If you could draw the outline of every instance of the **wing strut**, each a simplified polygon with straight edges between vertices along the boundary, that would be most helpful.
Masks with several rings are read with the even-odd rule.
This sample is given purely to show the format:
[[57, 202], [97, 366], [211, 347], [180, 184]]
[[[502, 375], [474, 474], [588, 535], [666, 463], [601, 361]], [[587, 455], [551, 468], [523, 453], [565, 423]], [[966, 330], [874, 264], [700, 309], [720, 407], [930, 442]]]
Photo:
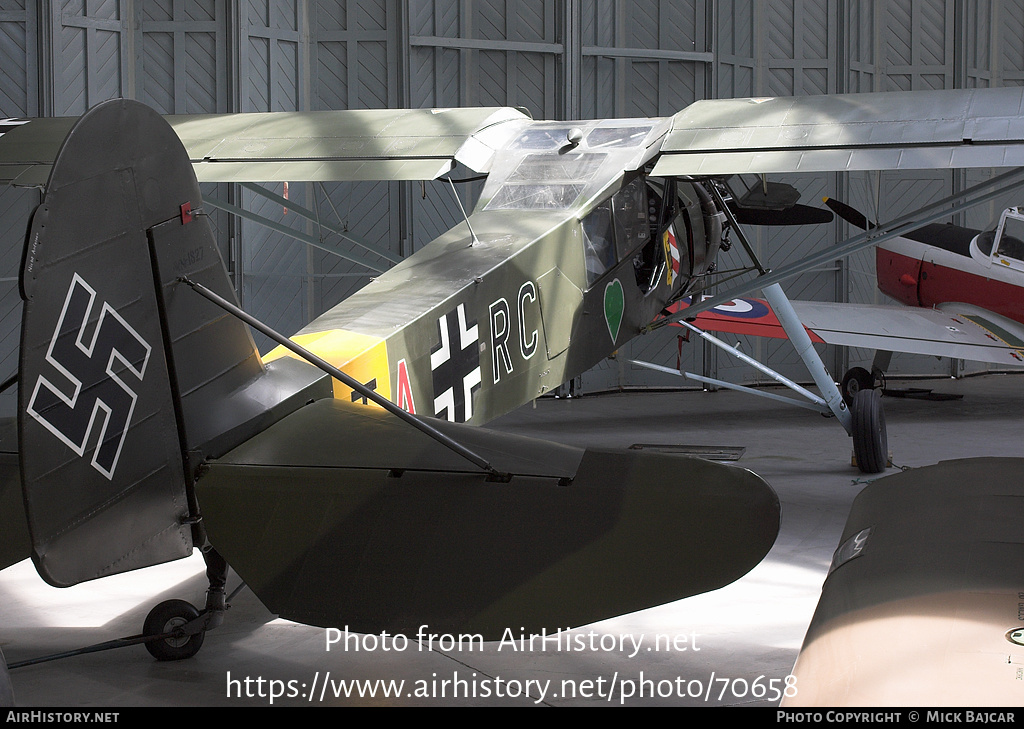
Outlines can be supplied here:
[[[378, 255], [396, 264], [401, 262], [402, 258], [387, 250], [370, 244], [355, 237], [347, 231], [324, 222], [320, 218], [319, 214], [274, 193], [259, 185], [252, 183], [240, 183], [242, 187], [258, 195], [278, 204], [299, 216], [317, 225], [319, 228], [335, 234], [359, 247]], [[330, 252], [338, 254], [334, 250]]]
[[485, 459], [422, 420], [410, 414], [390, 401], [316, 355], [287, 338], [204, 286], [183, 276], [179, 281], [185, 284], [210, 301], [232, 314], [341, 382], [397, 417], [468, 460], [500, 481], [508, 481], [512, 476], [498, 471]]
[[210, 206], [253, 222], [349, 261], [365, 267], [378, 273], [382, 273], [386, 269], [376, 262], [371, 262], [365, 259], [343, 251], [340, 247], [328, 244], [318, 238], [231, 204], [211, 197], [204, 197], [203, 202]]
[[812, 344], [809, 336], [779, 284], [775, 283], [764, 288], [763, 292], [791, 342], [796, 349], [822, 395], [828, 407], [841, 423], [848, 434], [853, 434], [853, 423], [851, 414], [835, 382], [829, 374]]

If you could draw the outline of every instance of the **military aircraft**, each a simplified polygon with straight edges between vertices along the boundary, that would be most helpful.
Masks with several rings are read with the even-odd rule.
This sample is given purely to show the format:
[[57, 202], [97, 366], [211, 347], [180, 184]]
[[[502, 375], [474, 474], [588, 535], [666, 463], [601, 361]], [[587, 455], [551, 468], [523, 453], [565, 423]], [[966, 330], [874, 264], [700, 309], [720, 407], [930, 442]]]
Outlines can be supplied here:
[[[538, 122], [513, 109], [385, 110], [161, 118], [132, 101], [108, 102], [77, 120], [15, 120], [0, 140], [0, 178], [17, 185], [45, 185], [46, 193], [29, 226], [21, 277], [24, 308], [17, 455], [25, 513], [2, 514], [13, 534], [25, 519], [32, 547], [9, 549], [1, 565], [31, 555], [44, 580], [67, 585], [188, 555], [196, 545], [209, 557], [212, 597], [204, 613], [174, 601], [155, 610], [146, 629], [163, 658], [190, 655], [222, 609], [225, 559], [274, 613], [318, 626], [343, 622], [359, 632], [414, 632], [420, 625], [497, 637], [511, 623], [529, 631], [577, 625], [722, 586], [744, 574], [766, 554], [778, 530], [779, 502], [767, 484], [745, 470], [660, 454], [580, 451], [466, 428], [507, 412], [578, 374], [658, 321], [676, 299], [702, 291], [727, 230], [740, 231], [714, 179], [737, 173], [1023, 165], [1024, 90], [991, 90], [701, 101], [669, 119]], [[479, 199], [467, 219], [287, 340], [239, 310], [205, 217], [197, 181], [435, 179], [458, 164], [488, 176]], [[1024, 179], [1017, 171], [964, 192], [962, 205], [974, 204]], [[846, 253], [930, 221], [927, 207], [919, 217], [839, 248]], [[848, 408], [820, 363], [813, 371], [833, 412], [849, 421]], [[282, 347], [260, 358], [246, 324], [276, 338]], [[818, 264], [812, 257], [781, 273], [761, 268], [760, 287]], [[878, 441], [870, 422], [861, 437]]]

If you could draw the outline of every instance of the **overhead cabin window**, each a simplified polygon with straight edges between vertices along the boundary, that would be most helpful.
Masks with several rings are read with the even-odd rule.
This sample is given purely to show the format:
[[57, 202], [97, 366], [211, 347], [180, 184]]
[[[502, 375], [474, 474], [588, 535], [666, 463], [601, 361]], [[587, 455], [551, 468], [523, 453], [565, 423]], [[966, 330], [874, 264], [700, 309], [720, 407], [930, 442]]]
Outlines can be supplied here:
[[640, 126], [616, 127], [598, 127], [588, 134], [585, 141], [590, 149], [605, 148], [621, 148], [638, 146], [643, 143], [651, 129], [651, 124]]
[[610, 201], [606, 201], [596, 208], [587, 216], [582, 221], [588, 287], [594, 284], [598, 278], [615, 265], [616, 261], [614, 247], [611, 205]]
[[549, 127], [537, 126], [526, 129], [511, 145], [511, 150], [557, 150], [566, 144], [569, 131], [572, 127], [567, 125]]
[[485, 207], [489, 210], [500, 209], [540, 209], [547, 210], [566, 209], [572, 206], [585, 188], [587, 181], [596, 175], [607, 154], [584, 154], [566, 155], [534, 153], [526, 155], [518, 164]]
[[583, 191], [585, 185], [579, 184], [565, 184], [561, 185], [539, 184], [506, 184], [500, 188], [490, 202], [484, 208], [489, 210], [496, 209], [502, 210], [507, 209], [565, 209], [571, 206]]

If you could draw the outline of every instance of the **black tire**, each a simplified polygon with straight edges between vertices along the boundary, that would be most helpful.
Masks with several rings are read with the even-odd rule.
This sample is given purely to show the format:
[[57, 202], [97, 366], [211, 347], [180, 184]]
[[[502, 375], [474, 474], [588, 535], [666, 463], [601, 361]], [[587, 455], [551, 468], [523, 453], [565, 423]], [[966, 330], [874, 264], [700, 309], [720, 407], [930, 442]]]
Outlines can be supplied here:
[[[143, 634], [148, 636], [168, 633], [198, 617], [200, 613], [194, 606], [184, 600], [169, 600], [158, 604], [151, 610], [144, 623]], [[167, 638], [145, 642], [147, 650], [159, 661], [172, 661], [185, 659], [194, 656], [202, 646], [205, 636], [205, 630], [191, 635]]]
[[883, 472], [888, 466], [888, 452], [886, 427], [880, 392], [874, 389], [860, 390], [855, 394], [851, 410], [854, 450], [857, 465], [861, 472], [870, 474]]
[[865, 369], [860, 367], [855, 367], [846, 372], [842, 380], [840, 386], [840, 391], [847, 406], [852, 408], [856, 393], [862, 390], [868, 390], [873, 389], [875, 383], [875, 379], [872, 374]]

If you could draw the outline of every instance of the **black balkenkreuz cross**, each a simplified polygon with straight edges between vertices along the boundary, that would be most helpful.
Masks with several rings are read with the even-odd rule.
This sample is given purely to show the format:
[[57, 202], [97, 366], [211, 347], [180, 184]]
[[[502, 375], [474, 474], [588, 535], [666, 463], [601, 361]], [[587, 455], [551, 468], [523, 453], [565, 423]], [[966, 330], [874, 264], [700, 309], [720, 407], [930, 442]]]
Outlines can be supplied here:
[[476, 321], [466, 322], [465, 304], [459, 304], [457, 308], [438, 318], [439, 344], [431, 352], [430, 358], [434, 396], [434, 415], [455, 422], [466, 422], [473, 417], [473, 395], [481, 387], [481, 375], [478, 328]]
[[[364, 405], [368, 404], [368, 398], [354, 389], [351, 394], [351, 402], [354, 403], [361, 400]], [[362, 384], [369, 390], [376, 392], [377, 388], [377, 381], [375, 377], [368, 382]]]

